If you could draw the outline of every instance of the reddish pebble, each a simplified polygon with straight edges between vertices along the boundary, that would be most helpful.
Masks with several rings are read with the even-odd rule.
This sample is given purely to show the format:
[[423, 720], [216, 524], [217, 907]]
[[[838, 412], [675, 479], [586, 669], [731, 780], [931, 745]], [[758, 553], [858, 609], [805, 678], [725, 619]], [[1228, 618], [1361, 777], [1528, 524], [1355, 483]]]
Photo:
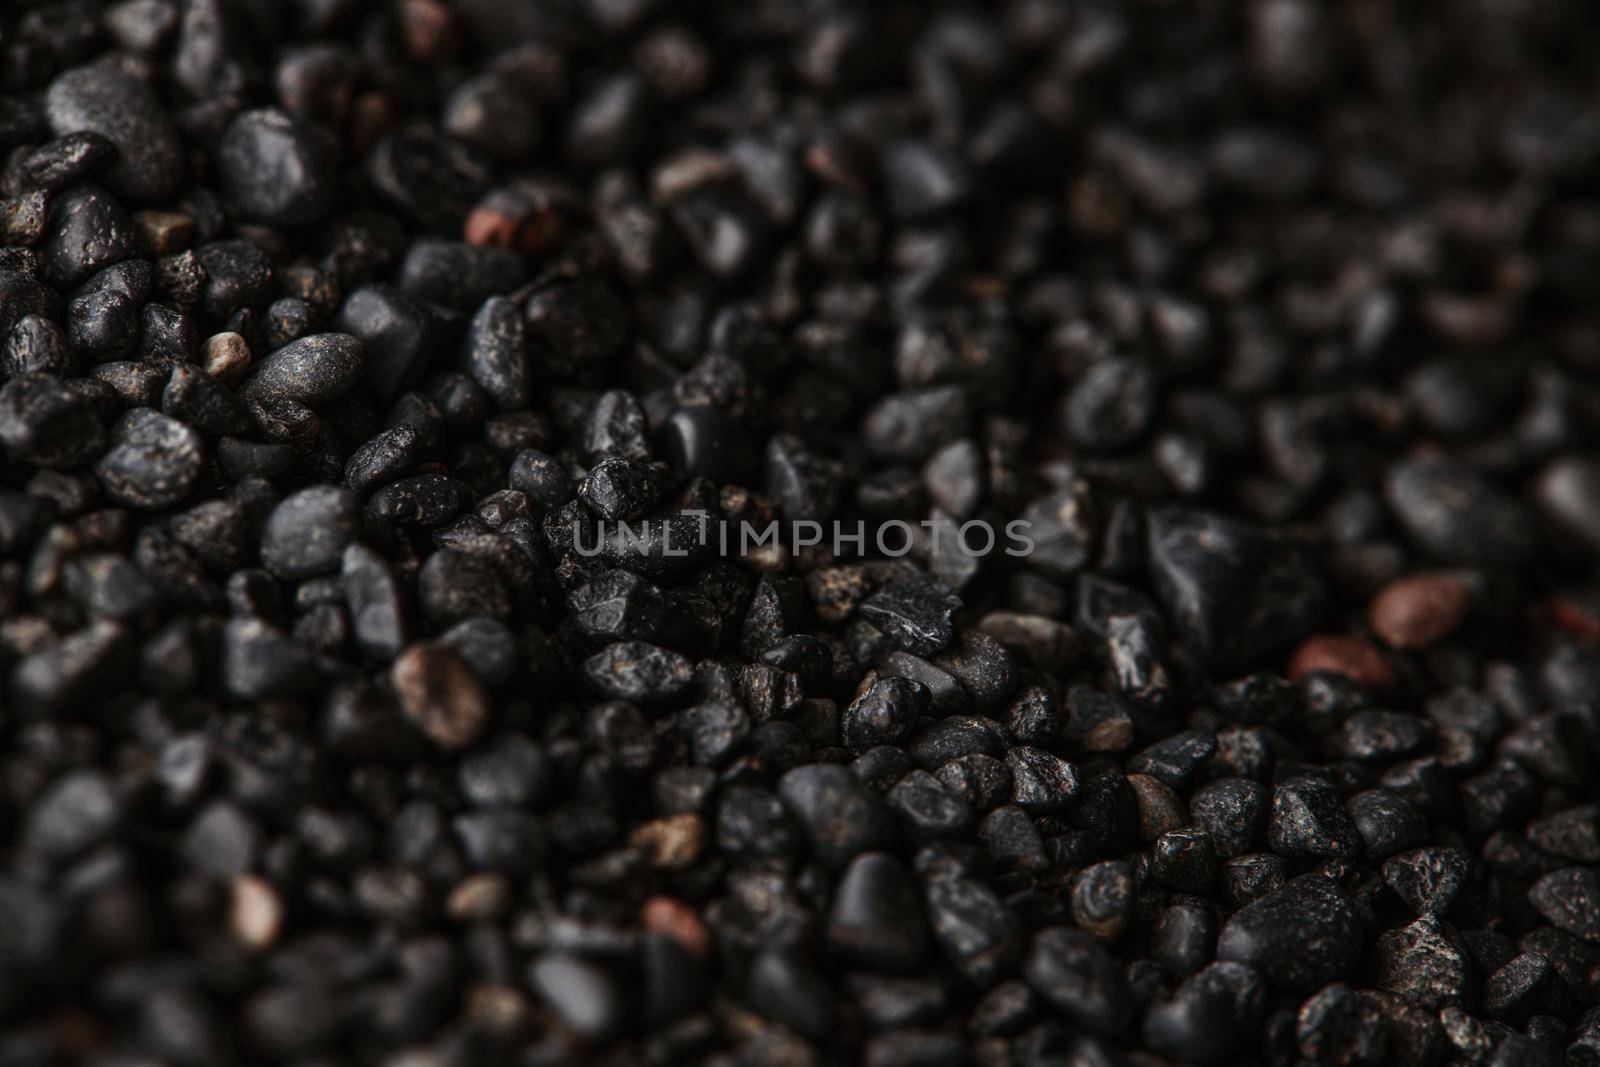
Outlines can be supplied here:
[[415, 61], [426, 63], [440, 59], [453, 49], [455, 42], [455, 22], [451, 9], [439, 0], [402, 0], [400, 7], [400, 27], [407, 51]]
[[645, 930], [667, 935], [677, 941], [687, 952], [702, 959], [709, 958], [712, 949], [710, 934], [696, 910], [688, 904], [676, 898], [664, 895], [656, 895], [647, 899], [641, 907], [640, 920]]
[[519, 228], [519, 219], [489, 206], [480, 206], [473, 209], [466, 218], [463, 230], [463, 240], [472, 245], [510, 248], [515, 243]]
[[1316, 671], [1340, 674], [1371, 690], [1386, 691], [1394, 688], [1395, 680], [1393, 672], [1383, 655], [1375, 646], [1361, 638], [1344, 635], [1315, 635], [1304, 640], [1291, 658], [1287, 676], [1293, 681]]
[[1556, 597], [1549, 601], [1547, 606], [1551, 620], [1558, 628], [1577, 640], [1586, 643], [1600, 643], [1600, 609], [1593, 603], [1578, 601], [1563, 597]]
[[1397, 579], [1384, 586], [1371, 601], [1369, 608], [1369, 624], [1373, 632], [1390, 647], [1409, 650], [1428, 648], [1459, 628], [1468, 610], [1470, 595], [1465, 583], [1444, 575], [1418, 574]]

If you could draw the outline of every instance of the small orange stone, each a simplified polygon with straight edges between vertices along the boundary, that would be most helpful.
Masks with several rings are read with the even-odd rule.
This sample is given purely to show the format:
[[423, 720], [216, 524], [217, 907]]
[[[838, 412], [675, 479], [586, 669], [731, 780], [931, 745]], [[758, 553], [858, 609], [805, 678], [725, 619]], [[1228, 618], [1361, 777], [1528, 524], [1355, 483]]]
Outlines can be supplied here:
[[1311, 636], [1302, 642], [1291, 659], [1287, 674], [1293, 681], [1316, 671], [1340, 674], [1373, 691], [1387, 691], [1393, 688], [1396, 680], [1392, 669], [1383, 655], [1374, 645], [1361, 638], [1347, 635], [1325, 634]]
[[463, 238], [467, 243], [479, 246], [512, 247], [518, 235], [519, 221], [510, 215], [491, 207], [479, 205], [469, 213], [463, 226]]
[[710, 933], [696, 910], [684, 901], [665, 895], [656, 895], [647, 899], [641, 907], [640, 922], [646, 930], [667, 935], [675, 940], [689, 953], [702, 959], [709, 958], [712, 948]]
[[1383, 642], [1393, 648], [1410, 650], [1427, 648], [1442, 640], [1458, 628], [1466, 616], [1471, 596], [1465, 584], [1455, 578], [1438, 574], [1418, 574], [1400, 578], [1386, 584], [1371, 601], [1368, 615], [1370, 628]]

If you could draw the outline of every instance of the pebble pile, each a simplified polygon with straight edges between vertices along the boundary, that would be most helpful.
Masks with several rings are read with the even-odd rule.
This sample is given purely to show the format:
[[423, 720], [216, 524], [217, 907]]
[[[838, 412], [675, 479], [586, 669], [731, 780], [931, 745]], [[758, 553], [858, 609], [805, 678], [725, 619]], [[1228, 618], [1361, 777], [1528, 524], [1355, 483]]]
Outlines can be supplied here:
[[[1583, 1], [1142, 0], [11, 0], [0, 13], [0, 1055], [4, 1067], [483, 1067], [581, 1064], [740, 1067], [1597, 1067], [1600, 1050], [1600, 131], [1593, 6]], [[730, 550], [727, 530], [779, 531]]]

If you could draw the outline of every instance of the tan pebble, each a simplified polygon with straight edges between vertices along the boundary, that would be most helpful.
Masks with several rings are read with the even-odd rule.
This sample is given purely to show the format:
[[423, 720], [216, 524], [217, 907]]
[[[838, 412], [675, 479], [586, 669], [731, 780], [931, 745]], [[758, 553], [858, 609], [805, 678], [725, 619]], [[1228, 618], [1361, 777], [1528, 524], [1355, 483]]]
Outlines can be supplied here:
[[390, 679], [404, 714], [423, 734], [441, 746], [454, 749], [468, 746], [480, 737], [487, 725], [489, 713], [488, 702], [477, 677], [457, 651], [449, 646], [418, 641], [402, 651], [391, 666]]
[[1340, 674], [1375, 692], [1385, 692], [1393, 689], [1396, 681], [1393, 671], [1381, 651], [1364, 639], [1347, 635], [1312, 635], [1303, 641], [1292, 657], [1287, 672], [1289, 679], [1296, 680], [1315, 671]]
[[712, 949], [711, 935], [696, 909], [688, 903], [668, 895], [656, 895], [647, 899], [641, 907], [640, 922], [646, 930], [672, 937], [689, 953], [702, 959], [710, 957]]
[[237, 940], [253, 950], [263, 950], [272, 945], [281, 930], [284, 912], [281, 900], [270, 883], [256, 874], [244, 874], [236, 877], [232, 885], [230, 916], [230, 926]]
[[1470, 598], [1469, 590], [1463, 582], [1445, 575], [1418, 574], [1400, 578], [1386, 584], [1374, 597], [1369, 607], [1369, 625], [1376, 636], [1390, 647], [1407, 650], [1428, 648], [1447, 637], [1459, 627], [1467, 614]]
[[206, 340], [203, 357], [203, 367], [208, 374], [219, 381], [231, 385], [241, 380], [253, 361], [253, 356], [247, 341], [238, 333], [226, 331], [214, 335]]
[[704, 820], [699, 814], [685, 813], [654, 820], [636, 827], [630, 836], [631, 843], [643, 849], [648, 861], [657, 868], [682, 869], [692, 864], [700, 856], [704, 842]]
[[529, 999], [515, 986], [497, 983], [479, 983], [471, 988], [468, 994], [466, 1014], [476, 1023], [495, 1033], [510, 1033], [521, 1029], [529, 1019]]
[[157, 255], [165, 255], [187, 249], [192, 242], [195, 228], [191, 217], [181, 213], [152, 210], [146, 210], [135, 213], [133, 220], [138, 238], [147, 249]]
[[453, 921], [470, 922], [494, 919], [503, 914], [510, 905], [511, 887], [506, 876], [498, 872], [482, 872], [468, 876], [453, 888], [446, 901], [446, 913]]

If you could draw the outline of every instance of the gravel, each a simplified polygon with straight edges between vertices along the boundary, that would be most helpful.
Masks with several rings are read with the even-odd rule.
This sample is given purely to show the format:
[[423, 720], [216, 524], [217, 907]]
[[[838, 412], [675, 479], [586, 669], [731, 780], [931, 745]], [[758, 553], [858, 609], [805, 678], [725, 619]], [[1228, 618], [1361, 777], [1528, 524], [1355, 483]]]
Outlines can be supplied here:
[[1600, 326], [1594, 308], [1600, 132], [1588, 106], [1593, 15], [1575, 0], [1433, 12], [1315, 0], [1204, 4], [413, 0], [25, 0], [0, 10], [0, 773], [0, 1061], [21, 1064], [733, 1064], [1582, 1067], [1600, 1062], [1600, 437]]

